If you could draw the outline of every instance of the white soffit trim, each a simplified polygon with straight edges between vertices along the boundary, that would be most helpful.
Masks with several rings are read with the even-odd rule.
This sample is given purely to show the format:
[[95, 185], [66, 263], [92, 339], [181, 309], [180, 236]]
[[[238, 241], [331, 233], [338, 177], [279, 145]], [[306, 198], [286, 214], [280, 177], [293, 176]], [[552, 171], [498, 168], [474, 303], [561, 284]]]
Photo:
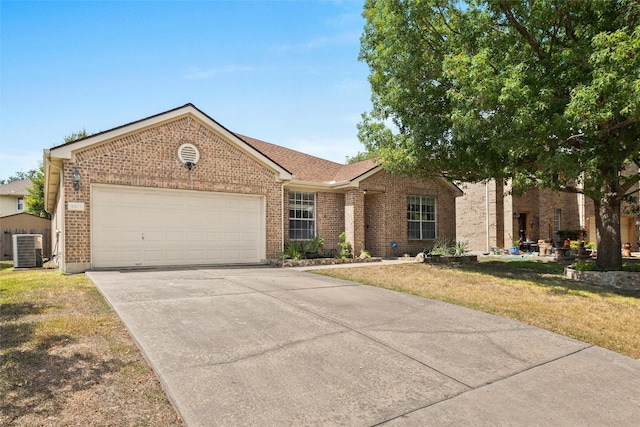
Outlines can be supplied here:
[[[355, 179], [346, 183], [336, 183], [332, 188], [342, 188], [359, 187], [361, 181], [368, 178], [384, 169], [380, 166], [376, 166], [376, 167], [366, 172]], [[432, 178], [443, 185], [455, 195], [455, 197], [459, 197], [464, 194], [462, 190], [454, 184], [444, 178], [439, 176], [436, 176]]]
[[447, 188], [454, 193], [455, 197], [460, 197], [464, 195], [464, 193], [458, 186], [453, 183], [442, 177], [436, 177], [436, 179], [440, 180], [443, 185]]

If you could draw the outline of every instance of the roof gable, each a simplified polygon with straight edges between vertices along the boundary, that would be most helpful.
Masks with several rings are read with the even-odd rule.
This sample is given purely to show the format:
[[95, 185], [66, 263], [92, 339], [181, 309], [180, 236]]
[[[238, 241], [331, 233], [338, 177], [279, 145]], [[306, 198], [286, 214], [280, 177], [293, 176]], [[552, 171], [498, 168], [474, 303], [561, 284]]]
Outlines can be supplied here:
[[92, 135], [48, 149], [44, 150], [45, 178], [45, 208], [49, 213], [54, 209], [60, 184], [60, 177], [63, 160], [73, 160], [76, 153], [108, 142], [135, 133], [165, 124], [187, 116], [191, 117], [209, 128], [221, 137], [278, 174], [279, 178], [284, 181], [291, 180], [291, 173], [282, 166], [244, 141], [226, 128], [191, 104], [185, 105], [159, 114]]
[[72, 159], [75, 153], [110, 140], [166, 123], [188, 115], [193, 117], [213, 129], [217, 133], [275, 171], [280, 173], [281, 179], [290, 179], [290, 173], [284, 168], [255, 149], [219, 123], [191, 104], [187, 104], [181, 107], [105, 131], [54, 147], [49, 150], [45, 150], [45, 154], [52, 158]]

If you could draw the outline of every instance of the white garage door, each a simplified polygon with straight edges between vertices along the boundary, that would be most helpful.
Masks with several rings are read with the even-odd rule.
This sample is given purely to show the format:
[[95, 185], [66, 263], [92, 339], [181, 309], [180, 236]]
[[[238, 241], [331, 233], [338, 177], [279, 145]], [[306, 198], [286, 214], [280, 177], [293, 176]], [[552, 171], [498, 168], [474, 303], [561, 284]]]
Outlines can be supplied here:
[[93, 185], [92, 189], [91, 216], [92, 267], [175, 266], [183, 265], [257, 263], [265, 258], [265, 225], [264, 202], [262, 196], [118, 186]]

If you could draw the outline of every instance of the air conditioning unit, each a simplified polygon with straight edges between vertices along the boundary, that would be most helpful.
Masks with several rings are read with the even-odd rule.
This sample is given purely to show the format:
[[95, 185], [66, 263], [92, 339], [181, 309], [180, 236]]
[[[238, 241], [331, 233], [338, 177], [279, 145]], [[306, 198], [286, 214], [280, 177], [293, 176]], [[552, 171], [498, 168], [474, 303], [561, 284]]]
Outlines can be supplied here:
[[43, 264], [42, 259], [42, 234], [15, 234], [13, 237], [13, 254], [14, 268], [25, 268], [42, 267]]

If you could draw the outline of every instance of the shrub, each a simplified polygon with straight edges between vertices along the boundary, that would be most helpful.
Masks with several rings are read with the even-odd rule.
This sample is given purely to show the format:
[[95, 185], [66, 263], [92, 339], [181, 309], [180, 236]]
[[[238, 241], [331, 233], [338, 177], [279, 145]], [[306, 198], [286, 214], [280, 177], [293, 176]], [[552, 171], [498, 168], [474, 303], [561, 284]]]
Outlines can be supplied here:
[[454, 246], [454, 256], [460, 257], [465, 255], [465, 254], [469, 252], [469, 242], [467, 241], [457, 241]]
[[346, 232], [342, 232], [339, 236], [340, 240], [339, 244], [341, 249], [340, 254], [343, 259], [350, 258], [351, 256], [351, 245], [350, 243], [346, 241]]
[[324, 246], [324, 240], [319, 236], [317, 236], [310, 240], [295, 240], [285, 244], [284, 250], [281, 254], [281, 258], [298, 260], [306, 258], [307, 254], [314, 253], [321, 254]]
[[285, 244], [281, 257], [290, 259], [299, 260], [303, 258], [304, 253], [301, 246], [302, 246], [300, 241], [292, 241], [292, 242]]
[[367, 258], [365, 259], [371, 258], [371, 256], [370, 252], [364, 249], [362, 249], [359, 256], [362, 260], [363, 259]]
[[449, 256], [453, 254], [450, 243], [447, 239], [436, 239], [432, 247], [428, 252], [429, 255], [442, 256]]
[[433, 246], [428, 252], [425, 248], [424, 252], [430, 255], [443, 256], [453, 256], [460, 257], [464, 255], [469, 252], [469, 245], [468, 241], [458, 241], [454, 242], [446, 239], [439, 239], [434, 242]]

